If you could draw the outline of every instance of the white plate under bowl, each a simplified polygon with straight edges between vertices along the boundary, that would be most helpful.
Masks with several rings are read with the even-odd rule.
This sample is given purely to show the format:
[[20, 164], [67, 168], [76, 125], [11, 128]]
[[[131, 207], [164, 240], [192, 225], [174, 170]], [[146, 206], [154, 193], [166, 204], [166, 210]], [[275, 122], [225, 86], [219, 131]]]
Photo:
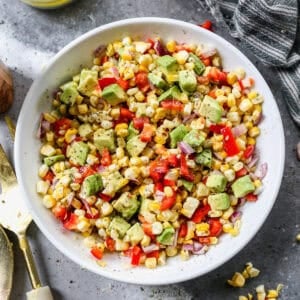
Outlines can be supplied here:
[[[113, 279], [130, 283], [155, 285], [168, 284], [187, 280], [205, 274], [223, 264], [240, 251], [253, 237], [262, 225], [270, 212], [275, 201], [281, 182], [283, 171], [285, 153], [283, 128], [277, 105], [269, 88], [262, 76], [252, 63], [238, 50], [228, 42], [219, 36], [192, 24], [172, 19], [154, 18], [135, 18], [116, 22], [99, 27], [81, 36], [62, 49], [50, 62], [48, 66], [34, 82], [29, 91], [22, 107], [17, 125], [15, 151], [15, 162], [17, 175], [19, 182], [22, 187], [27, 204], [37, 225], [51, 242], [63, 253], [81, 266], [100, 275]], [[228, 235], [221, 237], [218, 245], [212, 247], [204, 256], [193, 256], [189, 261], [183, 261], [178, 257], [169, 259], [166, 265], [152, 270], [142, 267], [130, 268], [128, 258], [121, 258], [116, 255], [108, 255], [103, 259], [108, 263], [105, 268], [99, 266], [91, 256], [88, 250], [82, 243], [82, 239], [79, 235], [65, 231], [51, 213], [42, 204], [41, 199], [36, 193], [35, 186], [38, 179], [37, 173], [40, 163], [40, 157], [39, 152], [40, 142], [36, 137], [40, 114], [50, 108], [51, 94], [59, 85], [68, 80], [84, 66], [91, 66], [93, 50], [102, 44], [106, 44], [128, 35], [142, 38], [159, 36], [165, 41], [173, 39], [179, 42], [211, 44], [218, 49], [222, 57], [225, 70], [242, 67], [246, 70], [247, 74], [255, 79], [256, 88], [264, 97], [265, 101], [263, 107], [265, 117], [261, 124], [261, 135], [258, 140], [258, 148], [262, 162], [267, 162], [269, 170], [264, 180], [264, 189], [257, 202], [253, 203], [248, 203], [243, 207], [242, 228], [240, 233], [237, 237], [233, 238]]]

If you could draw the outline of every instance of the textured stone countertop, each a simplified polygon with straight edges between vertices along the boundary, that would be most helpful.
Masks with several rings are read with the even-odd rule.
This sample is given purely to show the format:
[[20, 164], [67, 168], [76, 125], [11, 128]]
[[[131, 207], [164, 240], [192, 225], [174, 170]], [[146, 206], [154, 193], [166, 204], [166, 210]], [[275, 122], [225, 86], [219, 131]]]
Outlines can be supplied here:
[[[284, 288], [280, 299], [293, 300], [300, 299], [300, 245], [295, 242], [296, 235], [300, 230], [299, 224], [300, 190], [300, 162], [296, 160], [295, 145], [300, 139], [300, 132], [291, 120], [282, 96], [276, 75], [270, 70], [263, 67], [249, 52], [243, 51], [262, 73], [272, 90], [279, 106], [284, 126], [286, 139], [286, 158], [284, 176], [279, 195], [272, 211], [262, 228], [252, 241], [237, 255], [224, 265], [204, 276], [183, 283], [161, 287], [132, 285], [109, 280], [82, 269], [57, 250], [45, 237], [33, 223], [28, 232], [34, 255], [39, 267], [39, 272], [43, 283], [52, 287], [55, 299], [79, 300], [84, 299], [128, 299], [132, 300], [149, 299], [203, 299], [207, 300], [238, 299], [239, 294], [253, 293], [257, 285], [265, 284], [267, 288], [275, 288], [278, 283], [284, 283]], [[150, 16], [169, 17], [195, 23], [199, 23], [211, 16], [197, 8], [197, 1], [167, 0], [100, 0], [78, 1], [72, 5], [63, 9], [52, 11], [42, 11], [31, 8], [16, 0], [0, 0], [0, 57], [12, 70], [15, 86], [15, 102], [8, 114], [16, 121], [24, 98], [32, 82], [48, 59], [68, 43], [83, 33], [100, 25], [124, 18]], [[15, 255], [15, 270], [12, 300], [25, 299], [25, 292], [31, 289], [24, 262], [13, 234], [8, 234], [14, 243]], [[257, 278], [250, 280], [243, 289], [229, 288], [224, 282], [237, 270], [241, 270], [248, 260], [261, 270], [261, 275]], [[13, 145], [1, 114], [0, 119], [0, 140], [12, 160]], [[219, 34], [242, 50], [238, 42], [233, 40], [222, 28], [215, 28], [215, 32]]]

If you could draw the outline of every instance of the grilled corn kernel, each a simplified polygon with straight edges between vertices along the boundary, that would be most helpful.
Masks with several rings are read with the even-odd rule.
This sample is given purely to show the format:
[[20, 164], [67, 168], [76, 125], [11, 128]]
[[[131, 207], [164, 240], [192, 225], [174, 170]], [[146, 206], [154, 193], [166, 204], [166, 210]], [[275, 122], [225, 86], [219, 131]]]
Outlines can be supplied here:
[[157, 261], [155, 257], [150, 257], [152, 258], [146, 258], [145, 263], [145, 267], [152, 269], [156, 268], [157, 264]]
[[179, 51], [173, 55], [175, 57], [177, 61], [180, 65], [184, 65], [186, 62], [189, 56], [189, 53], [186, 51], [184, 50], [180, 50], [182, 51]]
[[228, 84], [233, 85], [237, 80], [238, 79], [236, 74], [232, 72], [229, 72], [227, 75], [227, 80]]
[[45, 177], [48, 171], [49, 171], [49, 167], [45, 164], [42, 164], [39, 169], [38, 174], [41, 178]]
[[277, 291], [275, 290], [268, 290], [267, 297], [268, 299], [272, 298], [276, 299], [279, 295]]
[[46, 132], [46, 140], [50, 143], [54, 141], [54, 133], [50, 131], [51, 132]]
[[106, 216], [110, 215], [113, 211], [113, 207], [110, 203], [106, 202], [104, 202], [101, 207], [101, 216]]
[[176, 42], [173, 40], [171, 40], [167, 42], [166, 46], [167, 50], [171, 53], [175, 52], [176, 48]]
[[86, 114], [88, 112], [88, 108], [87, 104], [81, 104], [77, 105], [77, 107], [79, 114]]
[[251, 101], [248, 99], [246, 98], [242, 100], [239, 106], [239, 108], [242, 112], [246, 112], [252, 109], [253, 105]]
[[189, 253], [189, 251], [187, 250], [182, 249], [180, 252], [180, 256], [182, 260], [188, 260], [190, 256]]
[[37, 193], [44, 195], [48, 193], [47, 192], [49, 188], [50, 185], [48, 181], [39, 180], [36, 185], [36, 189]]
[[157, 108], [156, 112], [154, 116], [154, 121], [159, 121], [161, 119], [165, 118], [166, 114], [166, 110], [163, 108]]
[[241, 273], [237, 272], [233, 275], [233, 276], [231, 280], [227, 280], [228, 284], [234, 287], [243, 287], [245, 284], [245, 279]]
[[41, 147], [40, 152], [41, 154], [45, 156], [52, 156], [56, 154], [56, 151], [54, 147], [49, 144], [45, 144]]
[[172, 257], [176, 255], [177, 255], [178, 250], [177, 249], [177, 248], [169, 246], [166, 248], [166, 255], [170, 257]]
[[238, 300], [249, 300], [248, 297], [244, 296], [239, 296]]
[[231, 92], [227, 97], [227, 103], [228, 107], [231, 107], [229, 108], [236, 106], [236, 100], [233, 94]]
[[44, 206], [47, 208], [52, 208], [54, 205], [55, 207], [56, 201], [53, 196], [49, 195], [45, 195], [43, 198], [43, 202], [42, 200]]
[[159, 255], [158, 261], [158, 265], [165, 265], [166, 263], [166, 255], [165, 251], [161, 251]]
[[255, 91], [250, 91], [252, 92], [249, 92], [247, 96], [248, 98], [248, 99], [252, 100], [256, 98], [258, 95], [259, 94]]
[[233, 229], [233, 225], [230, 223], [226, 223], [228, 224], [224, 224], [222, 228], [225, 233], [230, 233]]
[[221, 142], [214, 142], [213, 145], [213, 150], [217, 152], [217, 151], [221, 151], [223, 148], [223, 143]]
[[71, 143], [76, 137], [77, 131], [78, 133], [77, 129], [73, 128], [71, 128], [67, 130], [65, 134], [65, 140], [67, 143]]
[[164, 192], [166, 197], [170, 197], [173, 196], [173, 191], [171, 187], [167, 186], [164, 187]]
[[222, 216], [223, 219], [228, 220], [231, 216], [233, 214], [234, 210], [231, 206], [230, 208], [225, 211]]
[[44, 113], [43, 115], [44, 119], [50, 123], [52, 123], [56, 122], [57, 118], [52, 115], [48, 113]]
[[260, 135], [260, 130], [259, 128], [255, 126], [256, 127], [251, 128], [248, 133], [250, 137], [254, 138]]
[[244, 165], [243, 164], [242, 162], [238, 162], [234, 164], [233, 167], [234, 171], [236, 171], [236, 172], [242, 169]]
[[152, 233], [156, 235], [157, 235], [161, 234], [163, 230], [163, 226], [162, 226], [161, 222], [154, 222], [151, 227], [152, 229]]
[[210, 226], [208, 223], [198, 223], [200, 224], [196, 224], [196, 226], [195, 226], [197, 231], [205, 232], [209, 230]]

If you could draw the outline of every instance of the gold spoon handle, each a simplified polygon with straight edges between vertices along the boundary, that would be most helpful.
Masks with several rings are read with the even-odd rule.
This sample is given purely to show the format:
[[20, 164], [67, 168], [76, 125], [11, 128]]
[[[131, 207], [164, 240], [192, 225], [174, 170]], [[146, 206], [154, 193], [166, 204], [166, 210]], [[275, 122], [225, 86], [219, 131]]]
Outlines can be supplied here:
[[41, 287], [41, 283], [39, 277], [34, 261], [32, 254], [27, 238], [25, 234], [21, 234], [19, 235], [18, 236], [19, 244], [20, 248], [22, 251], [26, 262], [26, 266], [29, 274], [32, 286], [35, 289]]

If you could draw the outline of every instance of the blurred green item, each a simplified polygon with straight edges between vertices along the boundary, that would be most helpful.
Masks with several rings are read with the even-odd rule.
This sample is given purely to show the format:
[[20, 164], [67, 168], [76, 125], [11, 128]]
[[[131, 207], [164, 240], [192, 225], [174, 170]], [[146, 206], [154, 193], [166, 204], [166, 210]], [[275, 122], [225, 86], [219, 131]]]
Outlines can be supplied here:
[[52, 9], [64, 6], [71, 3], [72, 2], [74, 2], [74, 0], [20, 0], [23, 2], [33, 7], [43, 9]]

